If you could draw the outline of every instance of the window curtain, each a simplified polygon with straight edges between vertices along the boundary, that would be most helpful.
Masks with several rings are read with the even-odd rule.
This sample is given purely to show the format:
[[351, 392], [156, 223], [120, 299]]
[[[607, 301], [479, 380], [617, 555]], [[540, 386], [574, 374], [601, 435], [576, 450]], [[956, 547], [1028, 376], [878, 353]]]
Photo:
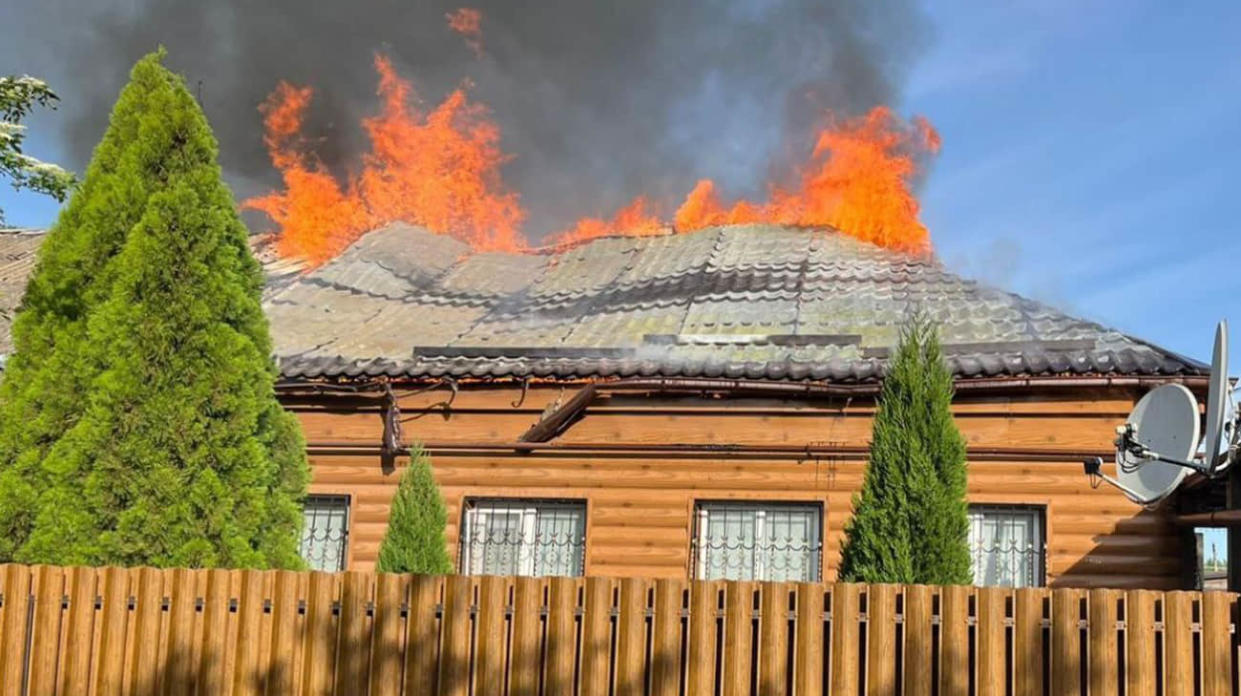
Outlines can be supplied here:
[[1039, 510], [992, 508], [972, 508], [970, 512], [971, 529], [970, 536], [975, 585], [1020, 587], [1041, 585], [1043, 552], [1041, 514]]
[[582, 505], [556, 503], [479, 501], [467, 509], [462, 539], [466, 574], [539, 576], [575, 576], [584, 574], [585, 510]]
[[770, 505], [701, 504], [699, 509], [698, 562], [698, 577], [705, 579], [792, 581], [818, 581], [821, 511], [815, 506]]
[[311, 570], [329, 571], [333, 572], [345, 569], [348, 507], [348, 499], [344, 497], [311, 496], [306, 499], [303, 509], [303, 528], [300, 549], [300, 554]]

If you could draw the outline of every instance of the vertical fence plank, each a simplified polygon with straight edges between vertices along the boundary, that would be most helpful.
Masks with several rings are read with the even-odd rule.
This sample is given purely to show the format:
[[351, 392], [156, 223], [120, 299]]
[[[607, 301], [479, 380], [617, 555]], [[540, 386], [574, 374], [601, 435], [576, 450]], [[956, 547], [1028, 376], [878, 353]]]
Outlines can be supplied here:
[[199, 693], [223, 693], [225, 682], [223, 676], [225, 665], [225, 643], [229, 610], [229, 573], [225, 570], [214, 569], [205, 572], [202, 603], [202, 639], [199, 647], [197, 680]]
[[788, 657], [789, 599], [794, 586], [789, 583], [763, 583], [761, 587], [761, 613], [759, 621], [759, 694], [781, 696], [788, 693]]
[[1013, 646], [1014, 692], [1015, 696], [1042, 696], [1044, 692], [1044, 630], [1043, 625], [1045, 600], [1048, 591], [1043, 588], [1026, 587], [1016, 590], [1014, 601]]
[[476, 659], [476, 681], [475, 694], [501, 694], [504, 687], [505, 654], [507, 649], [508, 625], [505, 614], [505, 608], [508, 602], [510, 581], [507, 577], [487, 576], [481, 578], [479, 589]]
[[1006, 639], [1006, 605], [1010, 590], [1000, 587], [986, 587], [977, 589], [976, 595], [977, 617], [976, 624], [977, 646], [977, 667], [978, 673], [977, 692], [984, 693], [1003, 694], [1007, 692]]
[[723, 692], [724, 696], [747, 695], [751, 694], [752, 660], [753, 619], [755, 583], [747, 581], [728, 582], [726, 589], [724, 639]]
[[471, 633], [472, 626], [471, 607], [473, 600], [474, 579], [470, 577], [450, 576], [445, 579], [443, 621], [443, 638], [438, 686], [441, 696], [463, 696], [469, 692], [472, 638]]
[[329, 573], [316, 571], [309, 574], [305, 604], [303, 640], [303, 674], [301, 679], [304, 696], [323, 696], [332, 692], [336, 652], [338, 623], [333, 615], [337, 584], [336, 577]]
[[716, 658], [719, 649], [718, 640], [718, 619], [717, 615], [721, 585], [718, 580], [694, 581], [690, 591], [689, 661], [686, 693], [691, 694], [715, 694]]
[[1232, 666], [1230, 656], [1232, 641], [1230, 633], [1234, 596], [1224, 592], [1212, 592], [1203, 592], [1201, 602], [1201, 640], [1203, 687], [1203, 696], [1232, 696]]
[[61, 661], [61, 676], [58, 693], [64, 696], [88, 693], [91, 681], [92, 649], [96, 611], [94, 607], [96, 592], [96, 571], [92, 568], [66, 568], [66, 593], [69, 598], [69, 608], [65, 624], [64, 657]]
[[122, 692], [123, 683], [126, 630], [129, 612], [127, 604], [129, 575], [124, 568], [109, 567], [101, 570], [101, 590], [102, 604], [98, 621], [100, 625], [100, 641], [98, 651], [99, 666], [97, 667], [94, 693], [100, 696], [117, 696]]
[[410, 577], [391, 573], [379, 573], [375, 578], [375, 617], [372, 627], [371, 662], [371, 696], [382, 696], [401, 694], [401, 659], [405, 651], [405, 619], [401, 619], [401, 608], [406, 601], [410, 592]]
[[1168, 696], [1192, 696], [1195, 692], [1193, 656], [1192, 611], [1192, 601], [1193, 593], [1175, 591], [1166, 593], [1163, 598], [1165, 682], [1164, 693]]
[[1117, 638], [1117, 602], [1118, 594], [1115, 590], [1097, 589], [1089, 592], [1089, 664], [1088, 677], [1091, 696], [1115, 696], [1118, 692], [1118, 678], [1119, 672]]
[[611, 580], [607, 578], [587, 578], [585, 586], [585, 607], [582, 629], [581, 662], [582, 677], [581, 694], [609, 694], [609, 674], [612, 636], [611, 614], [613, 593]]
[[897, 651], [895, 622], [896, 608], [895, 603], [897, 586], [888, 584], [876, 584], [869, 587], [867, 594], [867, 666], [866, 693], [878, 696], [896, 693], [896, 655]]
[[859, 669], [860, 661], [858, 636], [859, 620], [859, 585], [843, 583], [838, 583], [833, 587], [832, 594], [831, 687], [828, 692], [832, 694], [856, 694], [859, 687]]
[[300, 685], [300, 673], [297, 663], [303, 641], [299, 611], [299, 582], [300, 574], [290, 571], [283, 570], [275, 572], [272, 584], [271, 652], [270, 671], [267, 686], [267, 694], [296, 694]]
[[354, 571], [344, 573], [341, 585], [339, 619], [339, 644], [335, 680], [335, 694], [365, 693], [368, 689], [368, 666], [370, 662], [371, 638], [371, 619], [367, 613], [373, 599], [374, 585], [374, 574]]
[[33, 633], [30, 642], [28, 694], [42, 696], [54, 695], [57, 667], [60, 658], [62, 599], [64, 588], [64, 572], [61, 568], [52, 566], [35, 566], [31, 569], [32, 577], [31, 592], [34, 596]]
[[1080, 593], [1076, 590], [1063, 589], [1054, 592], [1052, 604], [1052, 678], [1052, 696], [1076, 696], [1081, 693], [1081, 664]]
[[620, 596], [617, 635], [616, 693], [620, 696], [641, 696], [646, 691], [646, 674], [645, 665], [647, 632], [646, 618], [648, 583], [640, 578], [625, 578], [620, 583]]
[[576, 679], [577, 625], [576, 611], [578, 607], [579, 582], [576, 578], [559, 577], [550, 579], [548, 594], [549, 606], [547, 625], [545, 691], [546, 696], [572, 696], [575, 692]]
[[674, 579], [661, 579], [656, 582], [655, 597], [655, 607], [652, 646], [652, 696], [677, 696], [680, 692], [683, 667], [682, 640], [682, 615], [685, 581]]
[[971, 588], [960, 586], [950, 586], [941, 588], [940, 621], [940, 693], [944, 696], [962, 696], [969, 693], [970, 673], [969, 599]]
[[263, 598], [264, 573], [256, 570], [241, 571], [237, 607], [238, 632], [236, 658], [232, 673], [233, 693], [239, 696], [250, 696], [264, 693], [268, 674], [262, 667], [261, 628], [263, 616]]
[[924, 585], [906, 585], [904, 589], [903, 624], [904, 628], [904, 668], [903, 691], [904, 696], [930, 696], [933, 688], [932, 679], [932, 588]]
[[375, 696], [399, 695], [401, 684], [401, 668], [404, 649], [404, 620], [401, 615], [402, 606], [408, 600], [409, 576], [381, 572], [375, 579], [373, 633], [369, 667], [370, 675], [370, 695]]
[[1155, 612], [1155, 593], [1144, 589], [1127, 592], [1125, 603], [1125, 658], [1126, 696], [1156, 696]]
[[520, 577], [515, 580], [512, 642], [509, 672], [509, 693], [513, 696], [533, 696], [538, 694], [542, 669], [541, 658], [543, 639], [543, 621], [540, 615], [543, 604], [545, 581], [541, 578]]
[[433, 696], [436, 692], [441, 671], [442, 637], [441, 628], [446, 622], [437, 618], [437, 608], [446, 579], [441, 576], [414, 576], [410, 578], [409, 601], [406, 622], [406, 638], [404, 678], [406, 696]]
[[22, 687], [22, 677], [26, 662], [26, 633], [31, 577], [31, 570], [26, 566], [11, 564], [0, 566], [0, 591], [4, 598], [0, 614], [0, 694], [7, 696], [20, 694]]
[[824, 617], [824, 597], [826, 589], [825, 585], [814, 583], [799, 583], [797, 587], [796, 612], [796, 646], [794, 660], [794, 693], [798, 696], [818, 696], [823, 693], [824, 681], [826, 673], [824, 647], [825, 624]]
[[127, 655], [128, 665], [126, 669], [126, 693], [159, 694], [161, 675], [157, 663], [159, 651], [159, 635], [162, 622], [163, 573], [155, 568], [144, 567], [130, 570], [131, 585], [134, 607], [129, 619], [132, 629], [132, 645]]

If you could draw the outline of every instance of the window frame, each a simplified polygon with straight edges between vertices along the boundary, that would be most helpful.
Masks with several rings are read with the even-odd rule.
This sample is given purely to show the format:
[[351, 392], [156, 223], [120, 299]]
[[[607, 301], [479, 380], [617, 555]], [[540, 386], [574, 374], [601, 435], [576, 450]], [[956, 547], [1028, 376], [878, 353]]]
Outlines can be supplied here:
[[[581, 498], [556, 498], [485, 496], [468, 496], [462, 499], [458, 544], [458, 571], [461, 575], [477, 576], [486, 574], [473, 568], [473, 563], [471, 559], [473, 526], [487, 527], [484, 521], [479, 526], [479, 517], [485, 518], [492, 515], [512, 515], [518, 512], [521, 516], [519, 524], [520, 531], [516, 577], [582, 577], [586, 576], [589, 532], [589, 500]], [[528, 542], [532, 548], [534, 543], [524, 541], [537, 536], [539, 509], [557, 509], [580, 511], [581, 519], [580, 557], [574, 565], [578, 573], [566, 576], [554, 575], [535, 576], [536, 555], [532, 553], [525, 559], [520, 558], [522, 549]], [[498, 506], [499, 510], [478, 510], [480, 504]], [[481, 547], [477, 554], [485, 554], [486, 540], [477, 542]], [[486, 561], [479, 561], [481, 566]]]
[[336, 571], [325, 570], [321, 572], [343, 572], [349, 569], [351, 559], [350, 555], [352, 548], [350, 541], [350, 535], [352, 519], [352, 508], [353, 498], [351, 494], [330, 492], [332, 493], [311, 492], [304, 497], [302, 503], [302, 530], [299, 536], [299, 555], [310, 567], [311, 561], [302, 553], [305, 541], [306, 512], [312, 500], [316, 499], [343, 503], [340, 507], [343, 513], [342, 536], [340, 542], [339, 563]]
[[[996, 587], [1047, 587], [1048, 532], [1049, 506], [1044, 503], [1012, 503], [997, 501], [976, 502], [970, 501], [967, 507], [967, 514], [972, 515], [978, 512], [993, 512], [1001, 514], [1011, 514], [1015, 512], [1031, 512], [1036, 514], [1036, 524], [1034, 529], [1038, 535], [1037, 558], [1037, 565], [1034, 585], [996, 585]], [[971, 570], [975, 564], [974, 547], [971, 539], [966, 539], [970, 546]], [[978, 582], [978, 578], [974, 578], [974, 586], [982, 586]], [[972, 519], [969, 533], [972, 538]]]
[[756, 581], [768, 582], [766, 560], [759, 551], [758, 540], [762, 538], [761, 530], [766, 520], [766, 513], [773, 508], [799, 509], [803, 508], [817, 515], [817, 523], [812, 525], [815, 535], [808, 548], [813, 557], [808, 567], [813, 570], [807, 582], [822, 582], [824, 568], [826, 507], [822, 500], [722, 499], [693, 499], [691, 508], [690, 555], [689, 560], [691, 579], [704, 579], [707, 567], [707, 555], [702, 552], [711, 506], [727, 506], [735, 508], [752, 509], [757, 512], [754, 534], [754, 575]]

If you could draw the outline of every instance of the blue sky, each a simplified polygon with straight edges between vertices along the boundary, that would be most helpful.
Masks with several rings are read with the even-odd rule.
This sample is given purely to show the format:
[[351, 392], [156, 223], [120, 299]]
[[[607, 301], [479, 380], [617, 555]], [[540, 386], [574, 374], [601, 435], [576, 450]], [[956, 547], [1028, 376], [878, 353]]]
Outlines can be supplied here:
[[[953, 0], [928, 5], [938, 33], [928, 56], [917, 63], [904, 108], [930, 117], [943, 135], [944, 147], [923, 189], [924, 217], [944, 262], [966, 274], [1046, 301], [1194, 357], [1209, 359], [1214, 321], [1229, 316], [1241, 331], [1241, 276], [1235, 270], [1241, 243], [1238, 233], [1236, 167], [1241, 158], [1237, 129], [1241, 116], [1241, 2], [1049, 1], [982, 3]], [[1233, 363], [1241, 358], [1241, 333], [1232, 350]]]

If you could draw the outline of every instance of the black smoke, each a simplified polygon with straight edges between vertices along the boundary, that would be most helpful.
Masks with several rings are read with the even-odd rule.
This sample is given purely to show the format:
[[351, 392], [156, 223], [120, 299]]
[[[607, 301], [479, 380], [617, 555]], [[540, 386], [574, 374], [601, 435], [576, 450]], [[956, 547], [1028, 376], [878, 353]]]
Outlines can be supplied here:
[[[259, 193], [278, 183], [262, 145], [258, 105], [281, 79], [316, 88], [309, 131], [318, 140], [318, 155], [337, 173], [346, 173], [366, 146], [357, 122], [377, 108], [372, 57], [377, 50], [386, 53], [429, 105], [469, 78], [472, 98], [489, 106], [503, 133], [503, 147], [515, 156], [505, 168], [505, 180], [520, 193], [531, 217], [525, 228], [534, 239], [583, 214], [608, 213], [641, 192], [674, 202], [700, 177], [714, 177], [727, 195], [760, 195], [769, 177], [804, 157], [812, 132], [828, 108], [847, 115], [898, 100], [906, 73], [928, 42], [926, 19], [914, 0], [720, 0], [522, 1], [356, 0], [2, 0], [7, 25], [0, 72], [31, 73], [52, 81], [64, 100], [58, 118], [68, 150], [68, 165], [80, 170], [105, 126], [109, 109], [134, 60], [162, 43], [169, 51], [168, 61], [198, 93], [221, 144], [222, 163], [238, 195]], [[484, 53], [480, 59], [446, 24], [445, 14], [463, 5], [481, 9]]]

